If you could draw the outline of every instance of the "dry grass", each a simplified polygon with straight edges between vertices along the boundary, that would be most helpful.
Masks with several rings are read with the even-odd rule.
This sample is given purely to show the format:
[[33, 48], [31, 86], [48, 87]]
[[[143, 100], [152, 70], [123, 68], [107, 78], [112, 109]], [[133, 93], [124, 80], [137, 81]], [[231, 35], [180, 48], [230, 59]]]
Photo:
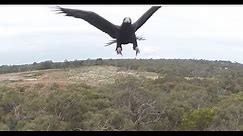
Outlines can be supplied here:
[[6, 85], [11, 87], [20, 86], [25, 87], [23, 86], [28, 86], [32, 88], [44, 89], [44, 88], [52, 86], [54, 84], [59, 86], [60, 87], [64, 87], [70, 84], [73, 84], [83, 82], [89, 85], [96, 86], [107, 84], [111, 84], [115, 82], [115, 80], [121, 76], [131, 75], [139, 77], [143, 77], [153, 79], [159, 78], [157, 73], [140, 71], [132, 70], [125, 70], [117, 67], [111, 66], [86, 66], [85, 67], [73, 68], [64, 70], [64, 69], [39, 70], [33, 71], [4, 74], [0, 75], [0, 85]]

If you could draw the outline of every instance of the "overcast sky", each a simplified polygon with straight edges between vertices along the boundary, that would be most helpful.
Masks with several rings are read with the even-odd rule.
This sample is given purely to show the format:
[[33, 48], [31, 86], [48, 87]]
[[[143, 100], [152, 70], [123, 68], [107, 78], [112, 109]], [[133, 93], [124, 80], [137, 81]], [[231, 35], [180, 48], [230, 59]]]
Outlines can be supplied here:
[[[116, 44], [106, 47], [103, 46], [112, 38], [108, 35], [84, 21], [80, 19], [65, 16], [61, 14], [56, 14], [52, 7], [58, 6], [69, 8], [80, 9], [93, 11], [102, 16], [111, 22], [117, 25], [121, 24], [124, 17], [130, 17], [134, 23], [145, 11], [149, 9], [151, 5], [25, 5], [0, 5], [0, 65], [25, 64], [49, 60], [56, 61], [88, 59], [89, 58], [114, 58], [135, 58], [135, 52], [132, 48], [132, 44], [123, 45], [123, 56], [118, 56], [115, 51]], [[226, 5], [222, 6], [212, 5], [177, 5], [164, 5], [136, 32], [137, 36], [144, 36], [146, 40], [137, 42], [141, 52], [136, 58], [161, 58], [172, 59], [176, 58], [185, 59], [230, 60], [228, 61], [243, 63], [243, 6]]]

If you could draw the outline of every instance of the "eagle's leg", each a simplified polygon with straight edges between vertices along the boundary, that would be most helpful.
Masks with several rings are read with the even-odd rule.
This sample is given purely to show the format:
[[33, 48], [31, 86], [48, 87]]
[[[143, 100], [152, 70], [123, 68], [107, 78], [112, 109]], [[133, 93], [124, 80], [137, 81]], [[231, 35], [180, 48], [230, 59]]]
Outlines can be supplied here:
[[120, 54], [122, 55], [122, 48], [121, 43], [117, 42], [117, 48], [116, 46], [117, 55]]
[[136, 50], [136, 57], [139, 52], [140, 54], [140, 51], [137, 44], [137, 40], [135, 39], [133, 43], [133, 50]]

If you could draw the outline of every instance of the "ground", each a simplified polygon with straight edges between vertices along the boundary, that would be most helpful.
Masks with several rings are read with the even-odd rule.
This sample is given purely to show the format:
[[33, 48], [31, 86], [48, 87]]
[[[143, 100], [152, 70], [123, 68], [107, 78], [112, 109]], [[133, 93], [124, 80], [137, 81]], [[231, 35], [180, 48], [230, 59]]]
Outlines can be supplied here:
[[83, 82], [89, 85], [94, 86], [114, 83], [117, 78], [121, 76], [131, 75], [139, 77], [142, 76], [153, 80], [158, 78], [158, 74], [153, 72], [140, 71], [132, 70], [126, 70], [118, 67], [110, 66], [85, 66], [83, 67], [74, 68], [62, 69], [38, 70], [25, 72], [13, 73], [4, 74], [0, 75], [0, 84], [10, 86], [16, 86], [33, 85], [40, 84], [43, 86], [49, 85], [55, 83], [59, 85], [60, 86], [64, 86], [70, 84], [79, 82]]

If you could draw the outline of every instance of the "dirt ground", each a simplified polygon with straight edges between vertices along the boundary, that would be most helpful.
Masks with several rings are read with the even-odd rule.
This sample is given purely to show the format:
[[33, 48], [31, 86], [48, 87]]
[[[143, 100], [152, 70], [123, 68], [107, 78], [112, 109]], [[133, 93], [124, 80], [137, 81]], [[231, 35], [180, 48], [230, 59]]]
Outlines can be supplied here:
[[61, 86], [64, 86], [72, 83], [85, 82], [86, 84], [94, 86], [104, 84], [109, 84], [114, 83], [117, 78], [121, 76], [130, 75], [136, 76], [138, 77], [140, 76], [152, 79], [154, 80], [154, 79], [158, 78], [158, 73], [140, 71], [132, 70], [124, 70], [120, 68], [111, 66], [86, 66], [84, 67], [65, 69], [60, 69], [40, 70], [32, 71], [15, 73], [3, 74], [0, 75], [0, 85], [2, 84], [11, 86], [22, 85], [33, 85], [40, 84], [47, 85], [55, 83]]

